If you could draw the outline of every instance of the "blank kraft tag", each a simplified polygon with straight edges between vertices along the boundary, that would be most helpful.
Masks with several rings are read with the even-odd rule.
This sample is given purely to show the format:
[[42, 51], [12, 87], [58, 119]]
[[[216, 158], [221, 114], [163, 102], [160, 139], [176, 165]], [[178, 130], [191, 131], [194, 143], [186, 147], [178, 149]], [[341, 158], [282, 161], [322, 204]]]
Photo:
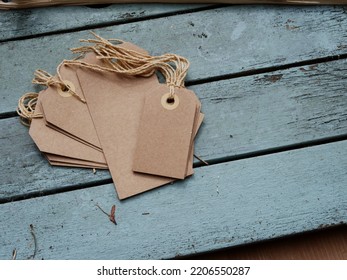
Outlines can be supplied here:
[[137, 143], [133, 165], [133, 171], [179, 179], [184, 179], [186, 175], [187, 165], [193, 131], [194, 123], [198, 107], [198, 101], [194, 93], [184, 88], [175, 88], [175, 94], [173, 100], [169, 98], [169, 89], [166, 85], [161, 84], [151, 89], [146, 96], [144, 104], [138, 132]]
[[[62, 92], [61, 88], [52, 87], [48, 87], [45, 94], [41, 97], [41, 102], [45, 115], [46, 125], [84, 144], [101, 151], [101, 145], [98, 139], [87, 105], [71, 95], [69, 92]], [[61, 66], [60, 73], [65, 82], [69, 83], [69, 85], [79, 96], [84, 97], [76, 74], [76, 67]], [[94, 63], [96, 59], [94, 55], [88, 54], [86, 57], [80, 60], [89, 63]]]
[[[46, 126], [44, 118], [34, 118], [31, 123], [29, 133], [35, 143], [38, 147], [41, 152], [46, 153], [57, 155], [64, 157], [76, 159], [93, 162], [100, 164], [106, 164], [105, 158], [102, 152], [81, 143], [53, 129]], [[41, 99], [45, 94], [48, 89], [40, 93], [36, 106], [35, 113], [40, 114], [44, 113], [41, 106]]]

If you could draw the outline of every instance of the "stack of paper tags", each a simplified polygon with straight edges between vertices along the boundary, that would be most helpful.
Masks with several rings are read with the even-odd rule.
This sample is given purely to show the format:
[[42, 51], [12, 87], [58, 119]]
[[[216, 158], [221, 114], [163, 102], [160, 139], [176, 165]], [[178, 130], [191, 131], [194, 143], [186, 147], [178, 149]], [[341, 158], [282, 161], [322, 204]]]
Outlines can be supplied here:
[[[200, 112], [201, 104], [193, 92], [184, 88], [184, 80], [189, 64], [185, 58], [175, 55], [151, 56], [144, 50], [130, 43], [119, 41], [115, 43], [95, 35], [96, 39], [86, 40], [91, 44], [72, 50], [83, 55], [83, 59], [64, 61], [59, 65], [57, 75], [52, 76], [43, 71], [37, 71], [34, 83], [48, 86], [45, 90], [41, 91], [34, 100], [24, 101], [24, 106], [30, 113], [30, 135], [40, 150], [52, 165], [74, 167], [109, 169], [117, 190], [119, 198], [123, 199], [186, 177], [193, 174], [194, 139], [202, 123], [204, 115]], [[157, 73], [161, 73], [167, 83], [159, 83]], [[18, 111], [22, 118], [24, 109], [22, 104]]]

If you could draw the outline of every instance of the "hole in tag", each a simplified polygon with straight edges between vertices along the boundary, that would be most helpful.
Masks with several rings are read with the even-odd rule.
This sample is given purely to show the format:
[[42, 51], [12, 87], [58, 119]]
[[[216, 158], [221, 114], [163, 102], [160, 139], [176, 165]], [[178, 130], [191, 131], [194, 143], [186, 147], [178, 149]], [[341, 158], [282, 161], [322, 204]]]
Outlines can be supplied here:
[[171, 105], [173, 105], [175, 103], [175, 99], [173, 97], [169, 97], [168, 99], [167, 97], [167, 103]]
[[168, 94], [164, 94], [161, 99], [161, 103], [164, 108], [168, 110], [173, 110], [177, 108], [179, 104], [179, 98], [176, 94], [172, 96], [171, 97], [170, 93], [166, 93]]
[[68, 92], [70, 90], [69, 86], [64, 86], [62, 89], [63, 92]]
[[71, 97], [72, 95], [71, 91], [75, 92], [75, 88], [73, 83], [67, 80], [62, 81], [64, 82], [66, 86], [62, 87], [63, 88], [58, 88], [57, 91], [58, 92], [60, 96], [65, 97]]

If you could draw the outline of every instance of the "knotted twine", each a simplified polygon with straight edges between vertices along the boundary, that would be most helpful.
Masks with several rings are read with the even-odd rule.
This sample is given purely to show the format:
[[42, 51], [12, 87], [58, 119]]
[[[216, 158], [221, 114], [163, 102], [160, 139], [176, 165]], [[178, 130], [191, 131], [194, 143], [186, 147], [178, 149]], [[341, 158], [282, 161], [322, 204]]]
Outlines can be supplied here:
[[[79, 54], [78, 57], [72, 60], [64, 60], [57, 66], [57, 75], [53, 76], [47, 72], [42, 70], [36, 70], [32, 83], [49, 87], [59, 87], [64, 91], [68, 91], [81, 102], [86, 103], [86, 101], [70, 88], [68, 84], [63, 80], [60, 72], [61, 66], [78, 66], [100, 72], [110, 72], [124, 75], [148, 77], [159, 71], [164, 77], [169, 90], [169, 98], [173, 98], [175, 93], [175, 88], [184, 87], [184, 81], [190, 65], [189, 61], [184, 57], [174, 54], [166, 54], [158, 56], [154, 56], [123, 48], [121, 44], [125, 42], [118, 39], [105, 39], [92, 32], [96, 39], [81, 39], [80, 42], [93, 44], [71, 49], [74, 54]], [[19, 101], [17, 111], [21, 118], [22, 123], [29, 126], [33, 117], [38, 94], [32, 93], [27, 93]], [[104, 66], [87, 63], [77, 59], [90, 52], [94, 52], [97, 58], [104, 62]], [[111, 43], [116, 42], [116, 44]]]
[[[154, 56], [123, 48], [121, 43], [125, 43], [123, 41], [116, 39], [111, 39], [107, 40], [92, 32], [96, 39], [79, 40], [81, 42], [95, 44], [71, 49], [72, 52], [76, 54], [83, 55], [90, 52], [94, 52], [98, 59], [102, 60], [107, 66], [103, 66], [92, 64], [77, 60], [64, 60], [61, 65], [75, 65], [87, 68], [95, 71], [104, 72], [111, 72], [124, 75], [148, 77], [159, 71], [164, 77], [169, 90], [171, 99], [175, 93], [175, 87], [184, 87], [184, 81], [190, 65], [189, 61], [184, 57], [174, 54], [166, 54], [158, 56]], [[120, 44], [112, 44], [112, 42], [116, 42]]]
[[[37, 104], [39, 94], [34, 92], [30, 92], [25, 94], [19, 99], [16, 111], [20, 118], [20, 122], [24, 125], [29, 127], [33, 118], [40, 118], [44, 116], [41, 114], [35, 113], [35, 109]], [[49, 87], [53, 86], [56, 87], [60, 87], [63, 91], [67, 91], [77, 98], [81, 101], [85, 103], [85, 100], [78, 95], [73, 91], [71, 90], [69, 86], [64, 83], [58, 70], [58, 77], [53, 76], [47, 72], [39, 69], [35, 71], [34, 76], [32, 83]], [[59, 70], [62, 64], [61, 62], [57, 69]]]
[[17, 113], [20, 117], [20, 122], [24, 125], [29, 127], [33, 118], [40, 118], [44, 116], [41, 114], [35, 113], [35, 110], [38, 98], [38, 93], [30, 92], [25, 94], [20, 98], [18, 102]]
[[33, 80], [32, 81], [33, 84], [42, 85], [48, 87], [59, 87], [65, 92], [69, 92], [70, 94], [78, 99], [84, 103], [86, 103], [85, 99], [81, 97], [75, 92], [66, 84], [62, 78], [60, 73], [60, 69], [64, 62], [63, 62], [58, 65], [57, 70], [57, 76], [52, 76], [52, 75], [45, 71], [40, 69], [35, 71], [34, 76], [35, 76]]

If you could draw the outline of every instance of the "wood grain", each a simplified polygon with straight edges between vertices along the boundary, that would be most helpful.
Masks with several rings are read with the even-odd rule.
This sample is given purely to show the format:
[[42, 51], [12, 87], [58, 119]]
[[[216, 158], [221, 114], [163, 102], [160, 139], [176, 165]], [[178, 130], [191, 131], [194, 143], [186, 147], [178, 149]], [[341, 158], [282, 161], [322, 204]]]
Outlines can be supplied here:
[[[146, 49], [155, 55], [170, 52], [176, 53], [187, 57], [191, 62], [191, 68], [188, 77], [188, 81], [198, 81], [203, 79], [257, 69], [271, 67], [346, 53], [347, 47], [347, 14], [344, 7], [303, 7], [299, 9], [292, 7], [258, 6], [229, 6], [223, 8], [194, 13], [107, 27], [93, 30], [107, 39], [116, 37], [133, 42]], [[31, 84], [34, 71], [38, 68], [42, 68], [50, 72], [54, 73], [59, 62], [64, 58], [72, 58], [68, 48], [79, 46], [78, 39], [92, 36], [86, 31], [81, 31], [11, 42], [0, 43], [0, 52], [7, 58], [0, 60], [1, 81], [0, 86], [0, 113], [13, 112], [19, 97], [26, 92], [34, 90]]]
[[183, 11], [191, 11], [198, 8], [211, 6], [210, 5], [188, 4], [128, 4], [110, 5], [102, 8], [82, 6], [72, 7], [58, 7], [44, 8], [28, 9], [4, 11], [0, 11], [0, 42], [5, 40], [31, 36], [36, 36], [41, 34], [59, 32], [81, 28], [85, 29], [92, 28], [99, 25], [114, 25], [127, 22], [127, 21], [144, 19], [155, 16], [156, 17]]
[[[346, 93], [347, 79], [341, 78], [347, 75], [347, 64], [345, 60], [331, 62], [279, 71], [258, 75], [216, 82], [192, 87], [201, 99], [205, 119], [195, 142], [195, 153], [206, 160], [210, 160], [254, 153], [335, 136], [347, 135], [347, 97]], [[106, 171], [99, 171], [94, 175], [91, 170], [74, 169], [51, 167], [39, 153], [29, 136], [26, 128], [21, 125], [17, 118], [0, 120], [0, 153], [2, 157], [0, 164], [0, 176], [2, 180], [0, 187], [0, 198], [9, 200], [17, 196], [29, 195], [33, 193], [50, 191], [88, 183], [93, 184], [105, 179], [110, 180], [110, 174]]]
[[[347, 140], [313, 147], [198, 168], [193, 178], [178, 182], [121, 202], [115, 199], [115, 191], [112, 184], [15, 202], [0, 205], [1, 259], [9, 259], [15, 247], [17, 251], [17, 259], [24, 259], [31, 255], [34, 249], [28, 225], [33, 224], [37, 241], [37, 259], [149, 259], [170, 258], [219, 249], [288, 235], [334, 225], [347, 223]], [[95, 205], [109, 210], [114, 203], [117, 207], [116, 216], [118, 225], [116, 227]]]
[[[314, 5], [321, 4], [342, 5], [347, 3], [347, 0], [189, 0], [191, 1], [183, 0], [146, 0], [140, 2], [144, 2], [179, 3], [192, 3], [196, 2], [201, 3], [213, 3], [240, 4], [277, 4], [292, 5], [290, 4], [299, 5]], [[10, 3], [0, 3], [0, 9], [15, 9], [37, 7], [41, 7], [57, 5], [81, 5], [109, 3], [137, 3], [141, 1], [137, 0], [84, 0], [53, 0], [27, 1], [23, 3], [20, 1], [13, 0], [15, 1], [7, 1]]]
[[[30, 83], [34, 69], [41, 68], [54, 73], [56, 65], [64, 58], [71, 57], [67, 48], [78, 45], [78, 39], [90, 36], [87, 31], [74, 32], [80, 29], [105, 26], [94, 31], [105, 37], [116, 37], [131, 41], [147, 49], [154, 54], [173, 52], [187, 57], [193, 63], [188, 78], [190, 84], [203, 83], [192, 87], [200, 97], [206, 117], [196, 143], [196, 154], [216, 164], [196, 169], [196, 174], [190, 178], [121, 202], [117, 198], [108, 171], [93, 174], [92, 170], [53, 168], [42, 158], [27, 134], [27, 130], [14, 118], [0, 120], [0, 237], [0, 259], [10, 259], [14, 248], [18, 259], [25, 259], [33, 254], [34, 246], [30, 229], [33, 224], [37, 243], [37, 259], [146, 259], [173, 258], [256, 242], [347, 223], [347, 130], [346, 59], [323, 63], [325, 57], [347, 57], [347, 15], [345, 7], [311, 7], [235, 6], [216, 8], [187, 14], [173, 15], [177, 11], [189, 11], [188, 6], [159, 6], [134, 5], [117, 8], [112, 6], [95, 12], [83, 7], [77, 8], [74, 19], [58, 21], [71, 16], [72, 8], [37, 10], [9, 12], [5, 16], [17, 23], [13, 26], [0, 15], [1, 39], [0, 48], [0, 116], [13, 111], [20, 95], [32, 89]], [[105, 210], [116, 204], [117, 227], [97, 208], [96, 203]], [[264, 68], [268, 73], [232, 79], [226, 77], [254, 73]], [[11, 202], [6, 201], [40, 194], [45, 196]], [[290, 69], [270, 72], [278, 67], [283, 68], [290, 64]], [[234, 161], [230, 160], [246, 156], [251, 158]], [[293, 67], [296, 62], [310, 65]], [[306, 147], [312, 143], [321, 145]], [[315, 65], [311, 60], [322, 62]]]

